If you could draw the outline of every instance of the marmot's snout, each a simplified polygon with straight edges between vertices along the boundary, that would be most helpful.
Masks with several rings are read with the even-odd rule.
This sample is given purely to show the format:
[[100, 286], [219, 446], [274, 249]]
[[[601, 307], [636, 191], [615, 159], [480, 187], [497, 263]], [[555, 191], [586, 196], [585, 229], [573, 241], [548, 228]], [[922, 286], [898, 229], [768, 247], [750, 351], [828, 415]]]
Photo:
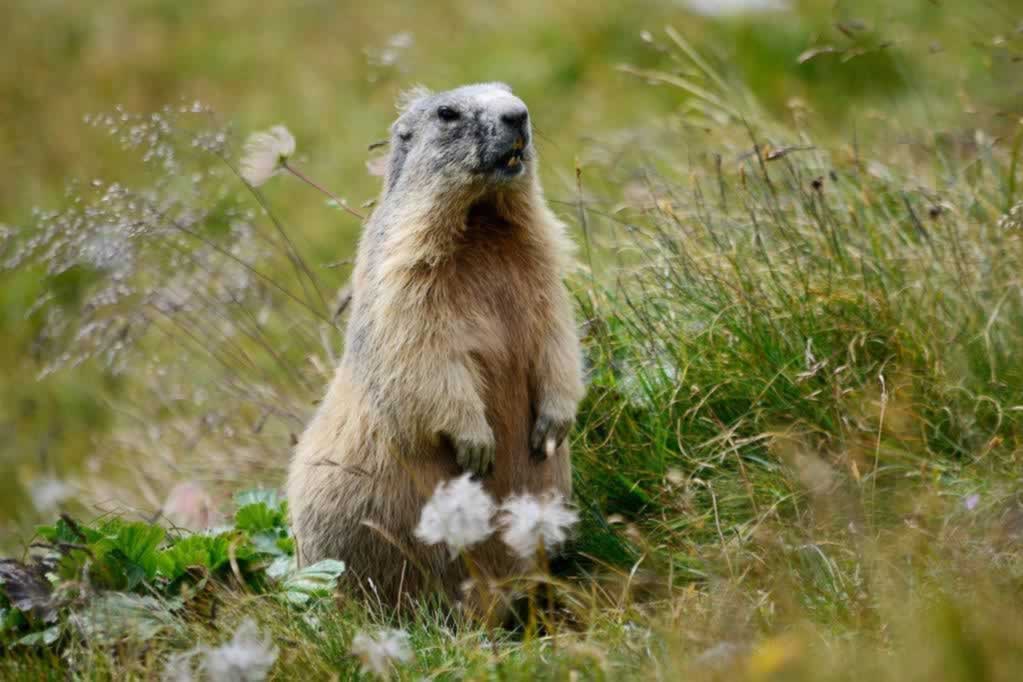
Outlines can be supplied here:
[[530, 141], [529, 116], [528, 111], [524, 104], [517, 102], [508, 105], [498, 116], [499, 123], [494, 132], [494, 138], [491, 143], [492, 155], [492, 169], [503, 176], [513, 177], [522, 173], [524, 169], [523, 161], [528, 152]]

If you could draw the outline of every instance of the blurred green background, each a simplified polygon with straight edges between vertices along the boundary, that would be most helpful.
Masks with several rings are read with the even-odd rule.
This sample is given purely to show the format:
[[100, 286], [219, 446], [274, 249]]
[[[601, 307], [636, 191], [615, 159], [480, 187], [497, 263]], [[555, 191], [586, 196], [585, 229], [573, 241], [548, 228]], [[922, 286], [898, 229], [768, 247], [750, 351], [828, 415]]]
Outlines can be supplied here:
[[[664, 29], [671, 26], [718, 68], [748, 84], [756, 99], [778, 117], [850, 145], [882, 135], [927, 128], [967, 139], [976, 128], [1003, 135], [1019, 120], [1023, 95], [1018, 75], [1023, 16], [1010, 0], [777, 1], [487, 2], [474, 1], [344, 3], [319, 0], [255, 3], [239, 1], [147, 0], [95, 3], [60, 0], [7, 0], [0, 7], [5, 36], [0, 73], [0, 218], [8, 233], [32, 224], [32, 209], [61, 207], [69, 180], [114, 179], [133, 172], [126, 156], [82, 120], [86, 114], [110, 112], [117, 106], [140, 113], [199, 99], [235, 125], [239, 135], [284, 122], [298, 138], [298, 162], [309, 174], [357, 206], [374, 197], [379, 182], [366, 171], [367, 145], [386, 137], [397, 93], [415, 83], [442, 90], [470, 81], [501, 80], [510, 83], [533, 111], [547, 192], [554, 199], [572, 197], [576, 161], [602, 140], [666, 121], [685, 124], [692, 105], [683, 90], [663, 84], [666, 77], [693, 77]], [[36, 270], [0, 271], [0, 527], [7, 536], [51, 511], [55, 500], [74, 495], [72, 483], [102, 449], [116, 422], [108, 401], [125, 389], [124, 382], [88, 365], [37, 380], [41, 366], [36, 344], [40, 321], [29, 308], [44, 290], [58, 285]], [[320, 268], [350, 256], [359, 229], [356, 221], [324, 206], [323, 198], [290, 179], [268, 185], [267, 194], [311, 265]], [[323, 269], [328, 284], [343, 285], [345, 272]]]

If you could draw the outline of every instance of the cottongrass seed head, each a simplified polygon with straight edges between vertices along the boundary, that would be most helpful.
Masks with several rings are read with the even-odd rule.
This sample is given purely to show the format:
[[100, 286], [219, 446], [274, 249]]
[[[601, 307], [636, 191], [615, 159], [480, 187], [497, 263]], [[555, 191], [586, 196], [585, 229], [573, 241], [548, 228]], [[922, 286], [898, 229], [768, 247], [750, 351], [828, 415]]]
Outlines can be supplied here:
[[[231, 640], [215, 648], [198, 648], [171, 658], [164, 669], [161, 678], [163, 682], [191, 682], [197, 679], [206, 679], [217, 682], [260, 682], [265, 679], [278, 656], [279, 651], [269, 635], [263, 636], [253, 620], [245, 619], [238, 627]], [[199, 669], [203, 675], [196, 677], [193, 670], [194, 659], [201, 654]]]
[[59, 508], [61, 504], [74, 495], [75, 487], [67, 482], [51, 476], [45, 476], [32, 481], [28, 487], [32, 502], [37, 511], [44, 512], [50, 512]]
[[254, 187], [260, 186], [276, 173], [283, 169], [285, 162], [294, 154], [296, 145], [294, 137], [284, 125], [276, 125], [266, 132], [253, 133], [246, 141], [240, 167], [240, 173], [244, 180]]
[[442, 542], [446, 544], [453, 559], [463, 550], [481, 542], [491, 536], [494, 531], [492, 520], [495, 510], [494, 500], [483, 488], [480, 482], [473, 480], [467, 473], [459, 477], [439, 484], [430, 500], [423, 507], [419, 523], [415, 530], [416, 537], [426, 544], [433, 545]]
[[399, 663], [406, 664], [412, 661], [414, 656], [409, 643], [409, 635], [405, 631], [396, 629], [385, 629], [373, 635], [363, 632], [357, 633], [353, 639], [351, 650], [353, 654], [359, 658], [362, 664], [361, 668], [363, 673], [373, 673], [381, 677], [387, 677], [395, 665]]
[[195, 651], [189, 651], [175, 654], [170, 657], [162, 670], [160, 678], [161, 682], [191, 682], [195, 679], [193, 669], [193, 659], [196, 653]]
[[203, 662], [203, 667], [210, 679], [225, 682], [254, 682], [264, 680], [277, 658], [279, 652], [269, 634], [263, 636], [254, 621], [247, 618], [239, 626], [231, 640], [219, 647], [207, 650]]
[[534, 557], [541, 543], [546, 551], [550, 551], [565, 542], [571, 528], [579, 519], [577, 512], [566, 505], [562, 495], [554, 491], [549, 491], [538, 497], [528, 494], [509, 497], [501, 506], [499, 520], [502, 541], [516, 554], [523, 559]]

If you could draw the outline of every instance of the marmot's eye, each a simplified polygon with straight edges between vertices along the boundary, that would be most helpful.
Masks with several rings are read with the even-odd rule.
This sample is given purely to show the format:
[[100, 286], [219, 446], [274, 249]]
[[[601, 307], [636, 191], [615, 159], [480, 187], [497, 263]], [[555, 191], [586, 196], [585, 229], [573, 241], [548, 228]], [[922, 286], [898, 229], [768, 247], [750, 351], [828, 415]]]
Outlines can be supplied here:
[[444, 121], [453, 121], [460, 118], [460, 112], [453, 108], [446, 106], [442, 106], [437, 109], [437, 114], [440, 119]]

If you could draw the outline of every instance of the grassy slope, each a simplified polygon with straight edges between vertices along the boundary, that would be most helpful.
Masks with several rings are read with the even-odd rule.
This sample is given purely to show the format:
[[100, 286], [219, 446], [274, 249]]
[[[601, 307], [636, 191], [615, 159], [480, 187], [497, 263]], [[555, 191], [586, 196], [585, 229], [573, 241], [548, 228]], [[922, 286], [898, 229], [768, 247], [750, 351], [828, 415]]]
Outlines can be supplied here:
[[[998, 50], [959, 51], [972, 79], [958, 101], [904, 83], [937, 67], [923, 59], [898, 61], [892, 90], [856, 92], [855, 84], [806, 86], [811, 111], [785, 107], [791, 61], [748, 58], [739, 81], [715, 58], [707, 71], [659, 31], [660, 57], [640, 65], [654, 81], [678, 76], [713, 95], [685, 100], [680, 117], [643, 114], [678, 98], [679, 86], [661, 85], [649, 102], [598, 119], [630, 130], [586, 147], [580, 195], [565, 157], [546, 171], [558, 209], [578, 227], [586, 270], [574, 282], [586, 328], [593, 380], [576, 439], [578, 502], [586, 515], [561, 593], [558, 637], [523, 641], [507, 633], [496, 649], [480, 644], [486, 633], [423, 613], [408, 623], [418, 660], [401, 675], [531, 678], [860, 679], [1011, 679], [1023, 663], [1023, 631], [1019, 595], [1022, 506], [1017, 493], [1022, 379], [1015, 361], [1023, 315], [1018, 291], [1019, 230], [997, 225], [1014, 200], [1010, 137], [992, 140], [962, 132], [974, 124], [1012, 135], [1011, 119], [989, 114], [1012, 103], [1012, 92], [984, 92], [1006, 67]], [[355, 630], [388, 617], [352, 603], [323, 611], [319, 633], [268, 600], [226, 592], [216, 620], [189, 623], [189, 640], [221, 641], [243, 613], [258, 616], [283, 649], [276, 673], [347, 677], [356, 670], [347, 648]], [[25, 676], [42, 676], [70, 663], [81, 677], [152, 676], [166, 651], [189, 643], [168, 641], [111, 652], [75, 643], [64, 660], [21, 654], [3, 663]], [[947, 17], [910, 13], [916, 44], [932, 30], [953, 43]], [[878, 116], [834, 118], [837, 92], [863, 98]], [[724, 642], [746, 652], [717, 669], [704, 654]], [[739, 26], [734, 35], [766, 42], [765, 32]], [[978, 111], [965, 121], [956, 109], [963, 100]], [[816, 147], [770, 158], [787, 145]], [[772, 145], [750, 156], [754, 140]], [[857, 122], [854, 137], [837, 120]], [[730, 106], [745, 114], [746, 123], [728, 115]]]
[[[283, 120], [298, 137], [302, 168], [357, 205], [376, 195], [378, 182], [366, 172], [367, 145], [385, 137], [399, 90], [420, 82], [439, 89], [472, 80], [505, 79], [532, 103], [549, 176], [572, 164], [581, 132], [607, 130], [630, 121], [632, 106], [663, 113], [675, 105], [678, 96], [648, 88], [612, 70], [617, 61], [655, 62], [659, 58], [638, 39], [640, 28], [663, 21], [671, 12], [650, 3], [624, 15], [616, 7], [546, 9], [547, 2], [515, 2], [513, 11], [472, 2], [410, 3], [343, 6], [337, 3], [269, 3], [256, 13], [248, 2], [131, 2], [96, 9], [77, 3], [4, 3], [0, 16], [11, 32], [6, 44], [12, 57], [0, 61], [0, 155], [5, 181], [0, 189], [0, 223], [30, 225], [32, 207], [54, 208], [64, 204], [64, 186], [72, 179], [132, 180], [137, 170], [131, 158], [81, 122], [84, 115], [112, 111], [115, 105], [143, 113], [199, 98], [235, 124], [241, 135]], [[26, 529], [35, 518], [23, 489], [37, 475], [49, 471], [74, 480], [96, 466], [94, 435], [110, 427], [109, 395], [120, 396], [118, 381], [93, 368], [33, 381], [43, 364], [38, 347], [39, 316], [25, 318], [33, 300], [52, 286], [35, 269], [0, 274], [1, 421], [11, 435], [0, 448], [4, 471], [0, 517], [11, 528]], [[287, 181], [267, 188], [268, 196], [328, 290], [343, 284], [347, 269], [324, 267], [350, 256], [359, 224], [325, 208], [319, 195]], [[391, 63], [383, 63], [389, 42], [408, 31], [415, 41]], [[603, 97], [609, 87], [621, 91], [629, 102]], [[79, 301], [84, 292], [71, 285], [64, 292]]]

